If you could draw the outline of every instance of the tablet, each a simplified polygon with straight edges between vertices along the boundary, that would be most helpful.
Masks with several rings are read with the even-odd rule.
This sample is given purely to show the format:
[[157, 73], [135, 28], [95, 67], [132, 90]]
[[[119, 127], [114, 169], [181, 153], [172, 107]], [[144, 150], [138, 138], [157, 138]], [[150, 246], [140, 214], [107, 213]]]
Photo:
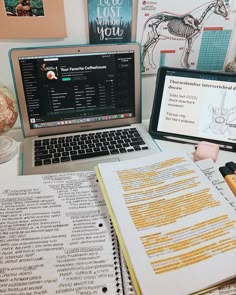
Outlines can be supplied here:
[[153, 138], [195, 144], [200, 141], [209, 141], [219, 144], [221, 149], [228, 150], [236, 152], [236, 75], [222, 72], [210, 72], [186, 69], [167, 67], [160, 67], [157, 74], [155, 92], [151, 117], [150, 119], [149, 132]]

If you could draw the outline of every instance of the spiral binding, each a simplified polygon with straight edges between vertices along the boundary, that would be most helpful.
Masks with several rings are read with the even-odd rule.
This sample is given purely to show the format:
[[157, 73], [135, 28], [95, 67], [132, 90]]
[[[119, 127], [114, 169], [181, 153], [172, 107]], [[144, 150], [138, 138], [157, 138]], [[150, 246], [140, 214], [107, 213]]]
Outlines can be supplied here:
[[110, 221], [110, 229], [112, 241], [113, 256], [114, 264], [115, 275], [116, 285], [116, 290], [117, 294], [122, 294], [123, 292], [122, 277], [120, 265], [120, 259], [118, 242], [111, 220]]
[[122, 272], [122, 276], [124, 289], [124, 294], [127, 295], [135, 295], [134, 287], [133, 287], [129, 271], [123, 255], [121, 250], [119, 246], [120, 258], [120, 260]]
[[134, 288], [133, 288], [129, 272], [123, 255], [116, 235], [112, 224], [112, 221], [110, 219], [110, 223], [112, 242], [113, 251], [114, 267], [115, 269], [117, 294], [131, 295], [135, 295]]

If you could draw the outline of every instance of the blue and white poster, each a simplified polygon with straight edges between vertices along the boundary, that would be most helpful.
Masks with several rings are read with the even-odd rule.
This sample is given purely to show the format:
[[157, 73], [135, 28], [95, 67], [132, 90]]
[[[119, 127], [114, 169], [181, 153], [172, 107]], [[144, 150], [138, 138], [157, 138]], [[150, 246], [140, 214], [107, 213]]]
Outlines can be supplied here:
[[89, 39], [91, 44], [96, 44], [119, 43], [126, 43], [131, 41], [132, 23], [132, 0], [88, 0], [88, 9], [89, 31]]

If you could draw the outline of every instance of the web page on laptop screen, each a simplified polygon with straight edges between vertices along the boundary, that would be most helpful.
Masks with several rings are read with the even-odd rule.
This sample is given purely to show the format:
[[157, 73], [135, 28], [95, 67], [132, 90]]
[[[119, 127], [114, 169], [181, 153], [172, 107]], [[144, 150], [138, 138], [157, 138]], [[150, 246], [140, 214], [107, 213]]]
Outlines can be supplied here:
[[30, 125], [30, 129], [58, 126], [66, 124], [76, 124], [80, 123], [110, 120], [131, 117], [135, 116], [135, 88], [134, 65], [134, 52], [130, 51], [125, 52], [90, 54], [63, 55], [47, 56], [23, 57], [19, 59]]
[[209, 75], [205, 76], [194, 73], [188, 74], [184, 73], [167, 72], [165, 80], [159, 119], [158, 126], [158, 131], [197, 137], [230, 142], [236, 142], [236, 77], [230, 77]]

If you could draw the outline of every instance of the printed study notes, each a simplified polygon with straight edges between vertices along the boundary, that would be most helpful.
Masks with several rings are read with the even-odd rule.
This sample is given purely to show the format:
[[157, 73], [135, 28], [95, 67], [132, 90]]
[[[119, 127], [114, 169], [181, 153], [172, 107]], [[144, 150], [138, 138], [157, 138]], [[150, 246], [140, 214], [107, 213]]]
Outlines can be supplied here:
[[177, 295], [187, 295], [212, 286], [235, 277], [236, 273], [235, 263], [236, 259], [236, 208], [230, 198], [225, 198], [204, 174], [198, 166], [186, 154], [161, 153], [154, 156], [114, 163], [99, 164], [96, 171], [111, 218], [130, 271], [132, 281], [137, 294], [150, 295], [160, 294]]
[[28, 176], [19, 176], [9, 180], [5, 179], [0, 179], [0, 294], [9, 295], [35, 295], [48, 294], [53, 295], [60, 294], [73, 295], [78, 294], [82, 295], [93, 294], [125, 294], [130, 295], [134, 294], [130, 282], [129, 275], [122, 255], [102, 196], [99, 189], [94, 172], [69, 173]]

